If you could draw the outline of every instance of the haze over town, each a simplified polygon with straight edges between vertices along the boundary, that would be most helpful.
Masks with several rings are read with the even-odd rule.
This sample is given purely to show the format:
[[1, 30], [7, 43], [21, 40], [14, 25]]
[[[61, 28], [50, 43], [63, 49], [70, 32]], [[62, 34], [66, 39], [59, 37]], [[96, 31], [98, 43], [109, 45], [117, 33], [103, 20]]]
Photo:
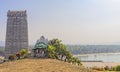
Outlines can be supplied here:
[[29, 30], [29, 40], [30, 44], [32, 44], [42, 35], [43, 35], [49, 39], [55, 38], [59, 38], [60, 39], [66, 44], [102, 44], [111, 43], [109, 44], [115, 43], [119, 43], [120, 41], [120, 1], [118, 0], [18, 0], [4, 0], [0, 2], [0, 41], [5, 41], [7, 16], [7, 11], [10, 10], [27, 10]]

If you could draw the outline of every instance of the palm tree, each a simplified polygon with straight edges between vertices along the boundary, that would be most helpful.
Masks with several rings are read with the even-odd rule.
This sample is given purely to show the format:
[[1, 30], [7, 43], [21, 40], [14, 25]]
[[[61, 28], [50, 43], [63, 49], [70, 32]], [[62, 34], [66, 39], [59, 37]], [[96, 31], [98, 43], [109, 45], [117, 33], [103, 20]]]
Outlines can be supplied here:
[[47, 53], [47, 56], [50, 58], [56, 58], [55, 55], [55, 47], [51, 46], [53, 45], [48, 45], [48, 48], [46, 49]]

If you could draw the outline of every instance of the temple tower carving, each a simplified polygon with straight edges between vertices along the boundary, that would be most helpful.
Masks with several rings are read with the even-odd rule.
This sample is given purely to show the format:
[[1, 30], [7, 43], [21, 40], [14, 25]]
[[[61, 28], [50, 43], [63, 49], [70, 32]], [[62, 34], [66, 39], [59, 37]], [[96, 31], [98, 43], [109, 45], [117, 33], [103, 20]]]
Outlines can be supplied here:
[[7, 58], [10, 54], [15, 54], [21, 50], [22, 49], [27, 49], [28, 51], [28, 29], [27, 16], [26, 11], [11, 11], [9, 10], [7, 14], [7, 24], [6, 37], [5, 50], [5, 54]]

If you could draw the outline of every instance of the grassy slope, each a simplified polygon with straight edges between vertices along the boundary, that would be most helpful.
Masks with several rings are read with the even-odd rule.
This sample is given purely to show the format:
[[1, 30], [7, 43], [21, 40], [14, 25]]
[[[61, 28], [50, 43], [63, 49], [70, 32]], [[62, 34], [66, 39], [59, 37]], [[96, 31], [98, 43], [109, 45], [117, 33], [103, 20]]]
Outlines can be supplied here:
[[92, 71], [87, 69], [81, 66], [77, 66], [69, 64], [69, 63], [57, 60], [51, 59], [22, 59], [24, 60], [20, 60], [9, 62], [5, 62], [7, 63], [0, 64], [0, 72], [94, 72]]

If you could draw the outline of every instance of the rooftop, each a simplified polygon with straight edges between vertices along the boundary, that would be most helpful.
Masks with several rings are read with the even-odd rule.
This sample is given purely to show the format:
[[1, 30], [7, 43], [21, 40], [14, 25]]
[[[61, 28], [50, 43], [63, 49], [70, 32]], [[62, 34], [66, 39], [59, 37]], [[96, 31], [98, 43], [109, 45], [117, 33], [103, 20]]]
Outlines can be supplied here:
[[37, 42], [33, 49], [35, 49], [40, 48], [38, 49], [43, 48], [47, 48], [47, 45], [46, 44], [42, 42], [38, 42], [38, 44]]
[[22, 16], [28, 16], [26, 14], [26, 10], [14, 11], [8, 10], [7, 16], [11, 17]]

